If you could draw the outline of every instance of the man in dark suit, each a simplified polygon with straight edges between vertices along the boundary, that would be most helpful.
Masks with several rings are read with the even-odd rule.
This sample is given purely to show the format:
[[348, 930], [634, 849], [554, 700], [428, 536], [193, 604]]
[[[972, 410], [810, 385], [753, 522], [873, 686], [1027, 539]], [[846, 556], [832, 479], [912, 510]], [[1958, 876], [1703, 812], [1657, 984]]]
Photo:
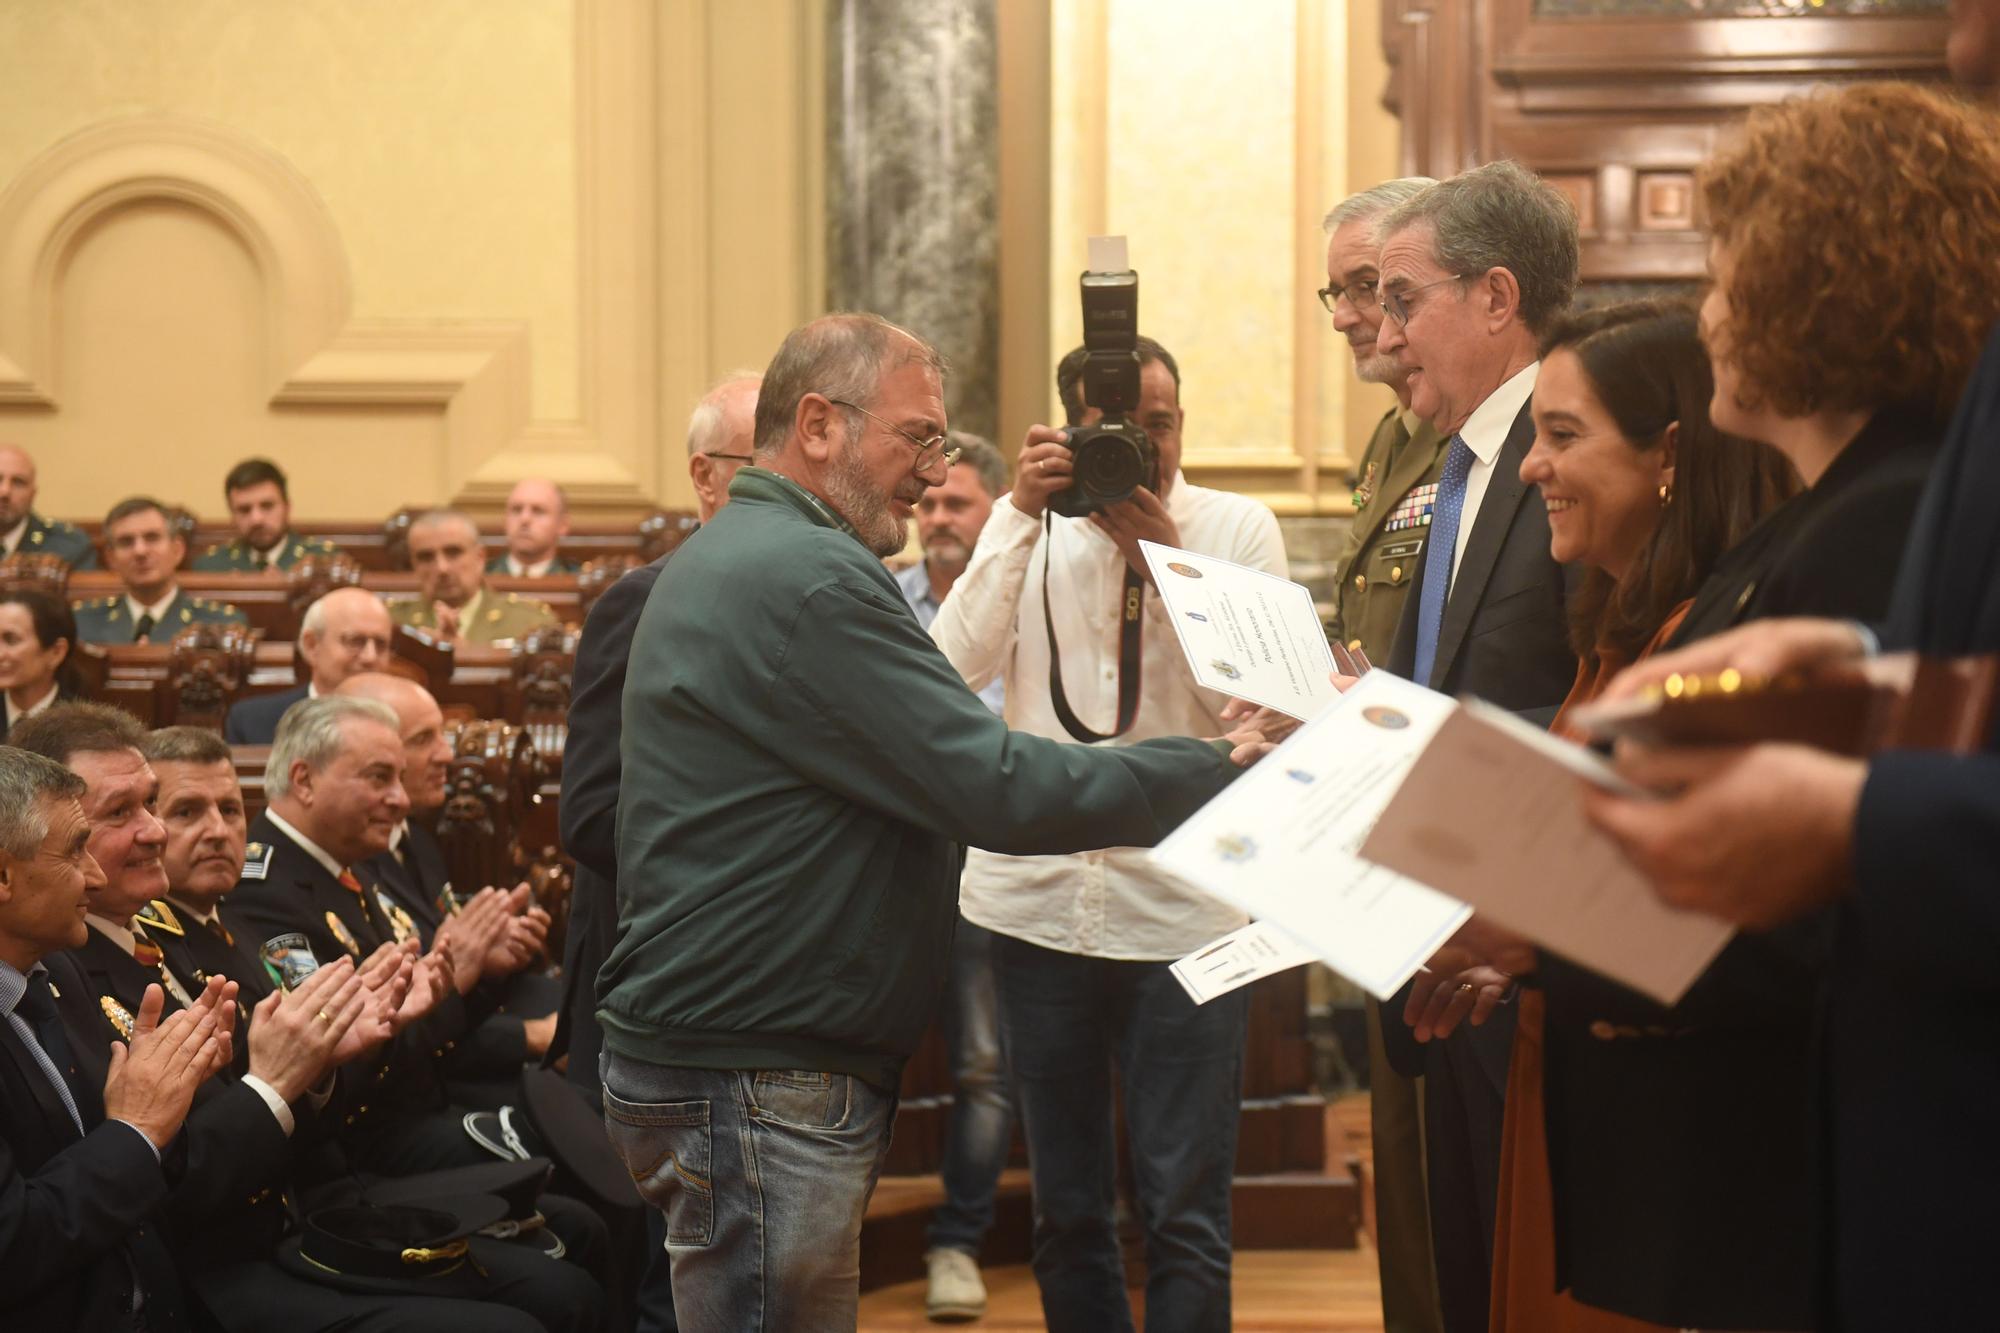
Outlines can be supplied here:
[[[1387, 665], [1395, 673], [1447, 694], [1473, 694], [1542, 722], [1552, 718], [1574, 679], [1576, 662], [1567, 642], [1564, 571], [1550, 557], [1548, 517], [1538, 491], [1522, 482], [1519, 469], [1535, 435], [1528, 407], [1538, 369], [1537, 334], [1569, 304], [1578, 273], [1577, 223], [1569, 205], [1553, 189], [1513, 163], [1501, 161], [1438, 184], [1387, 212], [1380, 225], [1379, 292], [1385, 314], [1376, 344], [1405, 373], [1412, 409], [1449, 439], [1424, 548], [1418, 556]], [[1480, 1027], [1463, 1027], [1447, 1039], [1420, 1045], [1403, 1019], [1404, 995], [1381, 1007], [1385, 1052], [1402, 1073], [1426, 1077], [1425, 1120], [1431, 1222], [1444, 1326], [1449, 1333], [1486, 1328], [1503, 1108], [1514, 1026], [1511, 1006]], [[1466, 976], [1456, 984], [1474, 988], [1490, 978]]]
[[310, 605], [301, 622], [299, 648], [311, 674], [309, 682], [282, 693], [249, 697], [233, 705], [224, 719], [224, 739], [235, 745], [270, 745], [284, 712], [300, 700], [331, 692], [352, 675], [379, 670], [390, 656], [394, 627], [381, 600], [360, 587], [335, 588]]
[[47, 522], [32, 511], [37, 491], [37, 473], [33, 458], [17, 445], [0, 445], [0, 555], [27, 555], [46, 554], [56, 556], [73, 569], [97, 569], [98, 552], [87, 534], [67, 522]]
[[[616, 816], [622, 767], [619, 743], [627, 665], [636, 624], [671, 553], [626, 574], [601, 595], [588, 616], [578, 644], [563, 763], [560, 836], [565, 850], [578, 861], [564, 959], [565, 988], [549, 1059], [567, 1055], [566, 1075], [597, 1106], [603, 1101], [599, 1064], [603, 1038], [596, 1014], [596, 976], [616, 941], [618, 920]], [[751, 458], [759, 375], [738, 373], [723, 380], [704, 397], [691, 415], [688, 431], [689, 468], [704, 524], [727, 502], [729, 479]], [[650, 1259], [638, 1296], [641, 1330], [676, 1329], [663, 1224], [658, 1210], [647, 1209]]]
[[87, 848], [91, 830], [80, 803], [85, 781], [50, 758], [0, 746], [0, 1031], [0, 1260], [9, 1276], [0, 1286], [0, 1322], [21, 1328], [178, 1330], [191, 1327], [185, 1296], [157, 1224], [170, 1187], [164, 1161], [202, 1080], [220, 1069], [228, 1056], [213, 997], [160, 1023], [161, 992], [156, 988], [140, 1004], [127, 1048], [115, 1053], [103, 1083], [86, 1078], [57, 1007], [82, 1001], [86, 983], [59, 951], [84, 943], [84, 895], [105, 880]]

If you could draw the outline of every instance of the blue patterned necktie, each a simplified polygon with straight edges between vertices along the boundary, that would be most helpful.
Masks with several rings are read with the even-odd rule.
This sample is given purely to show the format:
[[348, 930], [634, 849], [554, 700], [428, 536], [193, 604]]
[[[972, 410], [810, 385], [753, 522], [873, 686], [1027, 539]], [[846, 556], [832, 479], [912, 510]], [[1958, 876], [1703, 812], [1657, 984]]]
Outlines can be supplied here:
[[1475, 456], [1459, 434], [1451, 438], [1436, 494], [1427, 545], [1428, 550], [1418, 612], [1417, 637], [1413, 680], [1420, 685], [1430, 686], [1449, 589], [1467, 481]]

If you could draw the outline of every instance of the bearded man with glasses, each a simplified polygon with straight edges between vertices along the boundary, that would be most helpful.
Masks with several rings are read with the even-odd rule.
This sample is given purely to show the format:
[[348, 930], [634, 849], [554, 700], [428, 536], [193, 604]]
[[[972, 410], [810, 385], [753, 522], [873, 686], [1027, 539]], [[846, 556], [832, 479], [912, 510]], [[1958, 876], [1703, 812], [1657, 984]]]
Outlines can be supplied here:
[[1071, 746], [1009, 730], [969, 689], [919, 625], [882, 558], [901, 549], [914, 506], [950, 467], [941, 356], [921, 340], [872, 315], [836, 314], [790, 333], [766, 371], [756, 404], [753, 459], [729, 484], [730, 503], [662, 569], [638, 621], [624, 687], [617, 836], [618, 941], [598, 975], [606, 1122], [643, 1196], [663, 1213], [675, 1310], [682, 1333], [854, 1329], [858, 1315], [859, 1227], [886, 1151], [902, 1069], [931, 1018], [948, 967], [966, 845], [1045, 855], [1111, 844], [1151, 845], [1229, 782], [1232, 746], [1176, 737], [1108, 750]]

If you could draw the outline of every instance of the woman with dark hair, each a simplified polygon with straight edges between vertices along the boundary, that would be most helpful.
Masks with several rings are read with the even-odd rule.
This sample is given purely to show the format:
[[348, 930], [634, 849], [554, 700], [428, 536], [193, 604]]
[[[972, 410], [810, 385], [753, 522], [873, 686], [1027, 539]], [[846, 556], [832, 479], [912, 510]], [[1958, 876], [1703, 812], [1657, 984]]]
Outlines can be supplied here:
[[5, 693], [5, 732], [9, 732], [21, 718], [37, 714], [54, 703], [80, 697], [81, 691], [73, 657], [78, 631], [69, 605], [53, 595], [35, 588], [0, 589], [0, 690]]
[[[2000, 119], [1915, 83], [1850, 86], [1759, 109], [1702, 173], [1700, 187], [1712, 230], [1712, 287], [1701, 309], [1701, 332], [1714, 368], [1713, 418], [1720, 428], [1770, 445], [1796, 468], [1805, 486], [1719, 562], [1667, 646], [1676, 647], [1753, 618], [1807, 615], [1879, 622], [1886, 613], [1902, 548], [1949, 415], [2000, 312], [2000, 286], [1989, 280], [2000, 245]], [[1855, 970], [1851, 956], [1833, 964], [1825, 914], [1773, 930], [1740, 932], [1678, 1004], [1668, 1008], [1555, 958], [1544, 958], [1547, 1130], [1556, 1227], [1556, 1281], [1582, 1303], [1674, 1326], [1792, 1330], [1820, 1326], [1813, 1245], [1839, 1200], [1813, 1197], [1813, 1038], [1820, 990]], [[1894, 1170], [1894, 1119], [1877, 1116], [1887, 1170]], [[1878, 1006], [1886, 997], [1855, 995], [1858, 1005]]]
[[[1571, 630], [1580, 665], [1576, 682], [1552, 726], [1564, 735], [1569, 711], [1593, 698], [1620, 669], [1644, 656], [1678, 625], [1694, 594], [1726, 551], [1797, 488], [1790, 467], [1772, 451], [1721, 434], [1709, 418], [1712, 378], [1691, 308], [1655, 302], [1635, 302], [1565, 315], [1547, 333], [1531, 408], [1538, 434], [1520, 469], [1523, 480], [1538, 487], [1548, 510], [1553, 558], [1588, 570], [1571, 602]], [[1654, 1326], [1579, 1304], [1558, 1291], [1547, 1151], [1543, 1127], [1543, 998], [1531, 979], [1521, 994], [1503, 1131], [1490, 1327], [1568, 1333], [1638, 1330]]]

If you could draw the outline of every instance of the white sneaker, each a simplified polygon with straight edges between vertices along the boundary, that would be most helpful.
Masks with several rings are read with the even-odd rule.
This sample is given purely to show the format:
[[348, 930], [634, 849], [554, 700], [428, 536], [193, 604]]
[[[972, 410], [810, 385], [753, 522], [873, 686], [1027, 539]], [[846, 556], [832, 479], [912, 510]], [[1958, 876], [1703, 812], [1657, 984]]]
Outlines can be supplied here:
[[980, 1318], [986, 1312], [987, 1296], [976, 1261], [972, 1255], [956, 1249], [932, 1249], [925, 1254], [928, 1270], [927, 1317], [934, 1322], [962, 1322]]

